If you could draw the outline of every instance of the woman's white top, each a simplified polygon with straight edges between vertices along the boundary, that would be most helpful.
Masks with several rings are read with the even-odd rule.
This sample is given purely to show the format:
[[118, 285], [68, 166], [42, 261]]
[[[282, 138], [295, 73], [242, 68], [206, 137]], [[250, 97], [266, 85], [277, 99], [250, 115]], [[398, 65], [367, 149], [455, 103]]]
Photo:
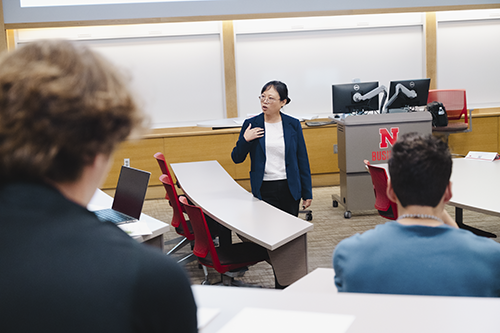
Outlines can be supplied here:
[[282, 121], [275, 123], [269, 123], [265, 122], [265, 139], [266, 161], [263, 180], [265, 181], [286, 179], [285, 152], [285, 146]]

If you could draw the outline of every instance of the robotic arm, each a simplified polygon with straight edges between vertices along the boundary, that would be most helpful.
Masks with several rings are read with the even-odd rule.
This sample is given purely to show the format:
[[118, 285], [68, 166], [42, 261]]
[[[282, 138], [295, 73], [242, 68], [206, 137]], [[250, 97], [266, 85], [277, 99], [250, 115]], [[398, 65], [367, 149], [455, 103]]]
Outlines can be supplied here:
[[353, 98], [354, 102], [360, 102], [365, 100], [370, 99], [376, 96], [382, 92], [385, 92], [386, 94], [386, 87], [383, 85], [382, 85], [378, 87], [369, 92], [364, 95], [362, 95], [358, 92], [353, 95]]
[[417, 97], [417, 93], [413, 90], [410, 90], [403, 85], [401, 84], [397, 84], [395, 88], [395, 92], [394, 94], [383, 108], [385, 114], [387, 112], [387, 108], [393, 103], [395, 99], [399, 96], [400, 92], [403, 92], [407, 97], [412, 99]]
[[353, 101], [357, 103], [366, 100], [373, 98], [381, 93], [384, 93], [381, 104], [381, 109], [384, 104], [387, 97], [387, 91], [386, 86], [382, 85], [378, 87], [369, 92], [364, 95], [362, 95], [358, 92], [353, 95]]

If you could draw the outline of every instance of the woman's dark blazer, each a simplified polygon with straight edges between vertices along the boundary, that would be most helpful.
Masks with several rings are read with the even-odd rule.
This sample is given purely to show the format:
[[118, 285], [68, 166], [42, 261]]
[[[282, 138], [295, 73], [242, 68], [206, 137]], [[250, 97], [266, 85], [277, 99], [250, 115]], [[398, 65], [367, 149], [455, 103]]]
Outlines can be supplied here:
[[[283, 127], [285, 146], [285, 159], [287, 178], [290, 191], [295, 200], [304, 199], [312, 199], [312, 189], [310, 169], [307, 152], [301, 125], [299, 120], [285, 114], [281, 113]], [[255, 197], [262, 199], [260, 189], [263, 181], [266, 158], [265, 147], [265, 132], [263, 137], [247, 142], [244, 137], [244, 133], [251, 122], [252, 128], [259, 127], [264, 129], [264, 114], [262, 113], [254, 117], [245, 120], [242, 126], [238, 140], [231, 154], [232, 160], [236, 163], [241, 163], [245, 160], [248, 153], [250, 153], [251, 165], [250, 177], [252, 192]]]

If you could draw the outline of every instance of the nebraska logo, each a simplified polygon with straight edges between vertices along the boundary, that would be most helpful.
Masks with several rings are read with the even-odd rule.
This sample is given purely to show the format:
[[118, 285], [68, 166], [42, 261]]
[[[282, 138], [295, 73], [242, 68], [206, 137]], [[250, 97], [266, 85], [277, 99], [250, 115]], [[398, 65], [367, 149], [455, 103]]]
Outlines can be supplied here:
[[[379, 128], [380, 139], [379, 148], [382, 149], [387, 149], [395, 144], [398, 138], [399, 128], [395, 127], [390, 129], [390, 133], [386, 128]], [[385, 161], [389, 159], [391, 154], [391, 150], [386, 150], [382, 151], [372, 151], [372, 161]]]
[[391, 133], [385, 128], [381, 128], [379, 129], [380, 139], [379, 148], [381, 149], [388, 148], [388, 143], [392, 146], [394, 145], [398, 138], [399, 129], [400, 128], [396, 127], [390, 129]]

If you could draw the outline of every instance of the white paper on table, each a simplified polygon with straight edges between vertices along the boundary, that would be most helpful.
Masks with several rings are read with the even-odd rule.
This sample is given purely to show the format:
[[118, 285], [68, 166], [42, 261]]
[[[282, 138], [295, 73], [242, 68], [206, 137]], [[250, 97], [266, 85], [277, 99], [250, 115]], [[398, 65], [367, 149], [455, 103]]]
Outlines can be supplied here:
[[203, 328], [214, 318], [220, 313], [220, 309], [214, 308], [198, 307], [197, 312], [198, 330]]
[[261, 333], [268, 332], [272, 333], [281, 332], [293, 333], [294, 332], [312, 332], [319, 333], [323, 332], [334, 333], [345, 333], [356, 317], [352, 315], [322, 313], [314, 312], [281, 310], [257, 308], [244, 308], [225, 325], [218, 333], [253, 333], [257, 332]]
[[466, 159], [478, 160], [493, 161], [500, 158], [499, 154], [495, 152], [486, 152], [470, 151], [465, 158]]

